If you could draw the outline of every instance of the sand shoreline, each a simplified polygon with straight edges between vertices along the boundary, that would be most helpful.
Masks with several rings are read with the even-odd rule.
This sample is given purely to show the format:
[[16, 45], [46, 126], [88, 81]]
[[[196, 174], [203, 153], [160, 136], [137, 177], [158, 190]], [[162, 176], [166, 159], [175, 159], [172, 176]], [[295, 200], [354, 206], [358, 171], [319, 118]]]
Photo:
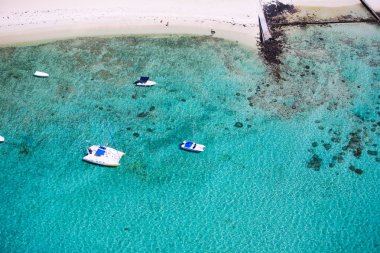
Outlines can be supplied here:
[[258, 24], [245, 22], [241, 23], [234, 20], [212, 19], [174, 17], [152, 16], [138, 16], [134, 17], [118, 17], [96, 18], [96, 20], [90, 20], [86, 19], [80, 20], [68, 20], [44, 21], [26, 24], [24, 23], [14, 24], [7, 27], [0, 27], [0, 47], [12, 46], [26, 44], [31, 44], [80, 37], [103, 36], [109, 36], [155, 34], [175, 34], [198, 35], [212, 35], [211, 31], [215, 32], [212, 36], [238, 42], [249, 47], [255, 47], [259, 36], [259, 31]]
[[[256, 47], [259, 36], [259, 29], [257, 17], [260, 9], [259, 1], [240, 0], [232, 3], [227, 2], [193, 0], [192, 3], [168, 0], [161, 0], [157, 3], [151, 3], [147, 0], [141, 0], [137, 3], [131, 0], [108, 0], [108, 4], [100, 2], [87, 0], [81, 1], [80, 6], [73, 0], [57, 3], [51, 3], [46, 0], [36, 0], [26, 3], [21, 0], [4, 0], [5, 3], [0, 4], [0, 47], [34, 44], [44, 42], [80, 37], [155, 34], [178, 34], [211, 35], [211, 30], [216, 31], [213, 36], [238, 42], [249, 47]], [[355, 0], [347, 0], [341, 1], [325, 1], [328, 7], [357, 4]], [[293, 0], [292, 4], [305, 5], [324, 4], [317, 0], [309, 1]]]
[[4, 0], [0, 5], [0, 46], [10, 46], [30, 42], [47, 41], [78, 37], [144, 34], [184, 34], [211, 35], [211, 30], [215, 31], [214, 36], [244, 43], [248, 46], [256, 46], [258, 35], [257, 13], [260, 5], [258, 1], [246, 0], [239, 0], [233, 3], [229, 1], [199, 0], [186, 1], [182, 0], [162, 0], [154, 2], [147, 0], [141, 0], [137, 2], [132, 0], [117, 0], [99, 1], [83, 0], [78, 3], [74, 0], [69, 0], [62, 2], [53, 2], [46, 0], [36, 0], [24, 3], [24, 0]]

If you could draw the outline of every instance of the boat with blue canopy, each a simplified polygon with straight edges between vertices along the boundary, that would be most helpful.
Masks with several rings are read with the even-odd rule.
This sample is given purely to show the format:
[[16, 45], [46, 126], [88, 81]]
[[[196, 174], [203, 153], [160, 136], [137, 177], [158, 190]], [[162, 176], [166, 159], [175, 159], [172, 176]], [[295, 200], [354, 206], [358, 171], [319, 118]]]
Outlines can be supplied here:
[[87, 155], [83, 157], [83, 160], [87, 162], [104, 166], [115, 167], [119, 166], [120, 164], [119, 162], [121, 158], [125, 155], [125, 153], [109, 147], [105, 146], [98, 145], [94, 145], [88, 148], [87, 149]]
[[[82, 160], [90, 163], [99, 165], [112, 167], [116, 167], [120, 165], [120, 160], [125, 154], [124, 152], [116, 150], [116, 149], [109, 147], [105, 145], [92, 145], [91, 147], [87, 148], [87, 155], [82, 158]], [[105, 128], [106, 123], [104, 123], [104, 127], [103, 132], [104, 132], [103, 143], [107, 143], [106, 140], [106, 126]]]
[[134, 84], [136, 84], [138, 86], [152, 86], [156, 84], [156, 82], [151, 80], [150, 81], [148, 76], [141, 76], [139, 80], [135, 81]]
[[181, 149], [191, 152], [197, 152], [195, 153], [203, 152], [205, 150], [205, 146], [204, 145], [193, 142], [194, 141], [184, 140], [180, 146]]

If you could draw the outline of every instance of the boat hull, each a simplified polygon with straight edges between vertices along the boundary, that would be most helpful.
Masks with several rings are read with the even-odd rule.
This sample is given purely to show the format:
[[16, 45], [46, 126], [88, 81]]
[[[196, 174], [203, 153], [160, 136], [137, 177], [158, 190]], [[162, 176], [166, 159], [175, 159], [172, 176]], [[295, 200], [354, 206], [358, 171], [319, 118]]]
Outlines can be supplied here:
[[49, 74], [44, 72], [38, 71], [37, 71], [33, 74], [35, 77], [39, 77], [44, 78], [49, 77]]
[[5, 138], [1, 136], [0, 137], [0, 143], [4, 142], [5, 140]]
[[82, 158], [82, 160], [88, 163], [102, 166], [109, 167], [117, 167], [121, 164], [119, 163], [110, 163], [106, 161], [95, 159], [93, 159], [95, 158], [90, 156], [86, 156]]
[[140, 82], [136, 83], [136, 86], [152, 86], [158, 83], [156, 83], [156, 82], [148, 80], [147, 82], [143, 83]]

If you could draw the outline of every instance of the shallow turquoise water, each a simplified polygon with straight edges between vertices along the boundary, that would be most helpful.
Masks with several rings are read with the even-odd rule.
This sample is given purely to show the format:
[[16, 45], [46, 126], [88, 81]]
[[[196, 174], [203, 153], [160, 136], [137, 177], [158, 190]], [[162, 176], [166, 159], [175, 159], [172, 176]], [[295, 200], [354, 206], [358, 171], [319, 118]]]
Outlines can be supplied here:
[[[380, 110], [380, 35], [378, 27], [369, 25], [345, 25], [329, 27], [314, 27], [289, 30], [287, 47], [282, 59], [281, 80], [276, 80], [256, 51], [243, 48], [237, 44], [205, 37], [163, 36], [76, 39], [35, 46], [0, 49], [0, 106], [1, 112], [0, 133], [7, 141], [0, 145], [0, 194], [0, 246], [2, 252], [377, 252], [380, 247], [380, 175], [378, 155]], [[109, 144], [127, 153], [118, 168], [97, 167], [80, 161], [88, 145], [102, 143], [104, 124], [108, 125], [107, 134]], [[206, 145], [206, 152], [199, 154], [186, 153], [177, 149], [180, 142], [188, 137]], [[159, 84], [153, 87], [137, 87], [131, 84], [142, 74], [150, 75]], [[32, 73], [37, 69], [51, 74], [48, 79], [33, 78]], [[313, 155], [320, 164], [310, 162]]]

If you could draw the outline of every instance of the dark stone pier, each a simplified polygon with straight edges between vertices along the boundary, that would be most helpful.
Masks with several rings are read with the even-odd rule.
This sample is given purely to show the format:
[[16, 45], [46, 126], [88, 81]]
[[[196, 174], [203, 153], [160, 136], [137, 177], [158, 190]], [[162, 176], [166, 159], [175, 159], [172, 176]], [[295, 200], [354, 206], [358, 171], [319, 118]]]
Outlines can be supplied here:
[[267, 22], [264, 14], [263, 7], [261, 4], [261, 0], [260, 2], [261, 8], [259, 12], [258, 19], [259, 20], [260, 36], [261, 42], [265, 43], [264, 42], [271, 39], [272, 38]]
[[377, 14], [370, 6], [365, 0], [360, 0], [362, 3], [366, 8], [370, 13], [371, 11], [371, 13], [377, 20], [379, 24], [380, 22], [380, 18]]

